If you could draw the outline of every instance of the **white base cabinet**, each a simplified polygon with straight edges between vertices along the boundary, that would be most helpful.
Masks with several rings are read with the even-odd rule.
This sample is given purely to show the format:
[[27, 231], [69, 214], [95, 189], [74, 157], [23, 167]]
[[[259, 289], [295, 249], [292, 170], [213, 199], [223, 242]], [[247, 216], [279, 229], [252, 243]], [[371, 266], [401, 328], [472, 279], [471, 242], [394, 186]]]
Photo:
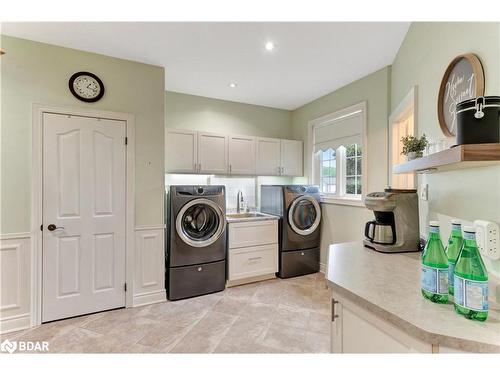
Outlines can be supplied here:
[[339, 296], [333, 291], [332, 296], [331, 337], [331, 353], [432, 353], [433, 349], [432, 345], [417, 339], [377, 316], [348, 300]]
[[229, 223], [228, 230], [228, 286], [232, 286], [276, 277], [275, 274], [278, 270], [278, 220], [266, 220], [264, 221], [259, 221], [239, 222]]

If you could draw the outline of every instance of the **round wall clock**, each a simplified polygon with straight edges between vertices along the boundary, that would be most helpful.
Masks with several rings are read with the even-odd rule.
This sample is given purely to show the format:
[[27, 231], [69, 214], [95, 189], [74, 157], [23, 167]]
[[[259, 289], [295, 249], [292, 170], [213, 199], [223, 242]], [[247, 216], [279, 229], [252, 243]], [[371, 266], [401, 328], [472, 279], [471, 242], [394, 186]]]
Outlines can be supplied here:
[[95, 102], [99, 100], [103, 97], [105, 90], [104, 85], [100, 78], [94, 74], [89, 72], [78, 72], [73, 74], [69, 80], [69, 88], [72, 94], [78, 99], [85, 102]]
[[482, 65], [478, 57], [474, 54], [463, 54], [454, 58], [448, 66], [445, 72], [441, 82], [438, 98], [438, 116], [441, 129], [446, 136], [451, 137], [456, 136], [456, 106], [459, 102], [484, 95], [484, 73]]

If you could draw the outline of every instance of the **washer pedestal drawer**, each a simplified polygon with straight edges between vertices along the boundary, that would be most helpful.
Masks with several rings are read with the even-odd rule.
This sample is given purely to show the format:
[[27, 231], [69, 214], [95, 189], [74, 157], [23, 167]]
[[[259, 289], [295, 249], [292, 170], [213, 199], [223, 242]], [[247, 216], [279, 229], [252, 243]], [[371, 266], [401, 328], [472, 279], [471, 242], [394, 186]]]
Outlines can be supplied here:
[[169, 300], [175, 300], [192, 297], [215, 292], [221, 291], [225, 289], [226, 273], [226, 265], [225, 259], [221, 261], [197, 265], [170, 268], [168, 276], [169, 280], [167, 292]]
[[299, 276], [307, 274], [319, 272], [320, 264], [320, 249], [318, 247], [310, 249], [280, 252], [279, 256], [280, 266], [280, 270], [278, 274], [279, 278], [286, 278]]

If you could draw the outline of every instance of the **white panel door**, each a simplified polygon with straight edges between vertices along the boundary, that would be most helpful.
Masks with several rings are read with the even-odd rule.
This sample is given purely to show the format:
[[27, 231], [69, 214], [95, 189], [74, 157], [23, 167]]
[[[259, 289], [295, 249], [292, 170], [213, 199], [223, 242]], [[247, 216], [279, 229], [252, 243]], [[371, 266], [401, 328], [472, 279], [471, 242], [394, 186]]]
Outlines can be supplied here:
[[165, 164], [166, 172], [173, 173], [196, 173], [198, 168], [197, 151], [197, 132], [188, 130], [167, 130], [165, 133]]
[[[126, 154], [124, 141], [126, 133], [126, 123], [122, 121], [44, 113], [43, 122], [43, 279], [42, 322], [125, 306], [125, 260]], [[49, 228], [49, 225], [55, 225], [57, 229]]]
[[256, 175], [267, 176], [279, 175], [281, 166], [280, 161], [281, 156], [280, 153], [280, 139], [270, 138], [257, 138], [256, 143]]
[[303, 145], [302, 141], [290, 140], [281, 140], [281, 174], [288, 176], [303, 176]]
[[229, 136], [229, 171], [231, 174], [248, 175], [255, 175], [256, 167], [255, 141], [255, 137], [247, 136]]
[[224, 174], [228, 172], [228, 135], [200, 132], [198, 134], [198, 155], [199, 171], [200, 173], [219, 174]]

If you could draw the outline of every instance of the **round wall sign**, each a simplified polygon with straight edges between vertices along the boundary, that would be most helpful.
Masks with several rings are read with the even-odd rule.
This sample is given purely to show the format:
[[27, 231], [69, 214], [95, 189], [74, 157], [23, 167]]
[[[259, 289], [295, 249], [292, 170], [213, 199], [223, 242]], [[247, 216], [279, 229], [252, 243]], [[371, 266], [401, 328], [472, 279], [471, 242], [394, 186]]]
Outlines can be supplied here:
[[447, 68], [441, 82], [438, 99], [438, 114], [440, 126], [445, 135], [451, 137], [456, 135], [456, 106], [459, 102], [484, 95], [484, 73], [482, 65], [478, 57], [474, 54], [463, 54], [454, 58]]

